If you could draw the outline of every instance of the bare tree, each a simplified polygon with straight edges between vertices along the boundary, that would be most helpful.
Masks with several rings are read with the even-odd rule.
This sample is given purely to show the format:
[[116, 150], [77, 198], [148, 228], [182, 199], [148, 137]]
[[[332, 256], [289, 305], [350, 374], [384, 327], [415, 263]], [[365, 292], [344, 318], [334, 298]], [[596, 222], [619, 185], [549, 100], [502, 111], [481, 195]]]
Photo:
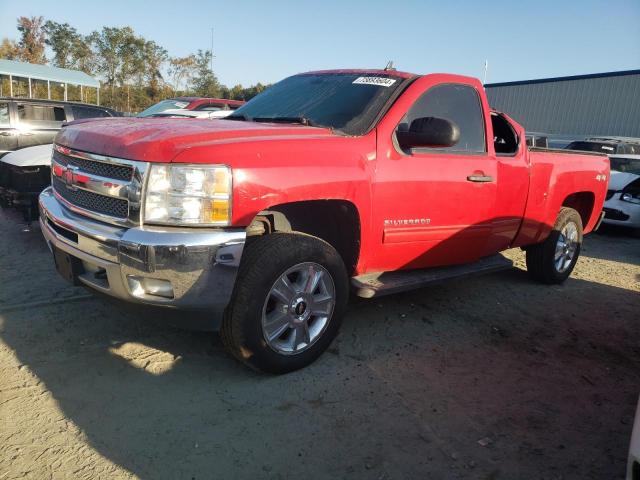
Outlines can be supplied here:
[[42, 16], [34, 17], [36, 16], [28, 17], [20, 16], [18, 20], [17, 28], [20, 33], [20, 39], [18, 42], [18, 47], [20, 51], [19, 55], [20, 59], [26, 62], [40, 64], [46, 63], [45, 50], [45, 42], [44, 19]]
[[169, 60], [169, 73], [171, 77], [174, 94], [178, 91], [184, 91], [191, 82], [196, 73], [197, 61], [196, 57], [194, 54], [184, 57], [174, 57]]

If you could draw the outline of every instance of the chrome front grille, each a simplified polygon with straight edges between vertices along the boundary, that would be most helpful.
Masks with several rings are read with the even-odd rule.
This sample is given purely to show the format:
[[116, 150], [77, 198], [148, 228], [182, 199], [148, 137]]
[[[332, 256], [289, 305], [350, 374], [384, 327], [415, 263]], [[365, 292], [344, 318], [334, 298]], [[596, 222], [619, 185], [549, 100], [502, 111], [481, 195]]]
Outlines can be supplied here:
[[128, 218], [128, 203], [126, 200], [110, 197], [81, 189], [69, 189], [64, 182], [54, 176], [52, 183], [55, 191], [64, 199], [68, 202], [76, 206], [93, 212], [118, 218], [124, 220]]
[[70, 209], [78, 213], [112, 224], [124, 226], [140, 225], [140, 217], [142, 190], [148, 163], [109, 157], [70, 149], [55, 144], [52, 159], [52, 186], [57, 197]]
[[103, 177], [120, 180], [129, 181], [132, 179], [134, 168], [124, 165], [118, 165], [79, 158], [72, 157], [64, 155], [55, 149], [53, 155], [53, 160], [64, 166], [72, 165], [77, 167], [81, 170], [85, 172]]

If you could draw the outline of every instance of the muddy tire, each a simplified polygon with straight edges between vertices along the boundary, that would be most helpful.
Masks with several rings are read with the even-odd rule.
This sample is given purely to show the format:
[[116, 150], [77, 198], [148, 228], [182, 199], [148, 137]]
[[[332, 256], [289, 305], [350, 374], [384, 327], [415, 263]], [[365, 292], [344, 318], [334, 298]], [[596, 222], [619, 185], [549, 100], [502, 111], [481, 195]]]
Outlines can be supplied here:
[[226, 349], [241, 362], [256, 370], [272, 373], [286, 373], [309, 365], [328, 348], [338, 331], [348, 300], [348, 276], [342, 259], [333, 247], [319, 238], [300, 233], [275, 233], [251, 238], [245, 247], [234, 291], [221, 326], [221, 337]]
[[566, 207], [562, 207], [555, 223], [553, 229], [545, 241], [539, 244], [530, 246], [526, 249], [526, 263], [528, 272], [533, 279], [548, 284], [559, 284], [565, 281], [570, 275], [579, 257], [583, 236], [583, 229], [581, 217], [576, 210]]

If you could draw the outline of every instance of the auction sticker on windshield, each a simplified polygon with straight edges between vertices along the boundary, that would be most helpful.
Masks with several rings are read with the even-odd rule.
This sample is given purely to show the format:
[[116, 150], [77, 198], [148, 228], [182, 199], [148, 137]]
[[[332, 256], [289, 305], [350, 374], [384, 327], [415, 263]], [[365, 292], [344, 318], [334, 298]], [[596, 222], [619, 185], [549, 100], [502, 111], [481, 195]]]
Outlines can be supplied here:
[[379, 86], [388, 87], [392, 86], [396, 81], [396, 79], [387, 78], [383, 77], [359, 77], [351, 83], [358, 84], [375, 85]]

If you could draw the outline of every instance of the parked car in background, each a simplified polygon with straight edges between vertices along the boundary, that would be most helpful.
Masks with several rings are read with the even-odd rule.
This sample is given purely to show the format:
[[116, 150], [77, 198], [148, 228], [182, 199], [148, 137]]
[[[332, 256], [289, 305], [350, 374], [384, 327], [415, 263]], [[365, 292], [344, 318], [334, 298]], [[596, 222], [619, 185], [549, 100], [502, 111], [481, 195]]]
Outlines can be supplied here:
[[640, 155], [610, 155], [610, 162], [611, 174], [605, 203], [603, 209], [605, 213], [603, 223], [627, 227], [634, 229], [635, 233], [640, 233]]
[[14, 207], [22, 211], [27, 222], [38, 217], [37, 195], [50, 184], [50, 159], [53, 139], [65, 122], [89, 119], [120, 116], [119, 112], [106, 107], [82, 103], [3, 97], [0, 101], [0, 203], [3, 207]]
[[235, 110], [245, 103], [244, 101], [225, 99], [221, 99], [202, 97], [178, 97], [164, 100], [148, 108], [137, 115], [139, 117], [145, 117], [152, 116], [167, 110], [203, 110], [207, 111], [228, 110]]
[[63, 123], [79, 119], [121, 116], [121, 114], [109, 108], [90, 104], [33, 99], [0, 97], [0, 157], [12, 151], [27, 147], [52, 143], [53, 139]]
[[640, 139], [623, 137], [593, 137], [583, 140], [573, 141], [566, 146], [565, 149], [605, 153], [606, 155], [618, 154], [640, 154]]
[[161, 112], [152, 114], [151, 117], [160, 118], [196, 118], [213, 119], [226, 117], [232, 114], [234, 110], [197, 110], [175, 109], [169, 109]]
[[305, 367], [327, 349], [338, 331], [351, 288], [356, 295], [368, 298], [404, 291], [448, 279], [511, 268], [512, 263], [497, 252], [514, 247], [525, 248], [528, 273], [541, 283], [556, 284], [568, 279], [578, 259], [583, 236], [599, 224], [609, 176], [609, 159], [603, 154], [527, 149], [524, 129], [505, 115], [491, 110], [479, 80], [451, 74], [416, 75], [392, 70], [335, 70], [294, 75], [269, 88], [225, 119], [209, 122], [154, 118], [121, 119], [68, 125], [56, 138], [52, 160], [52, 186], [40, 194], [40, 223], [58, 272], [69, 281], [131, 303], [207, 312], [211, 328], [220, 327], [223, 344], [236, 358], [255, 369], [281, 373]]

